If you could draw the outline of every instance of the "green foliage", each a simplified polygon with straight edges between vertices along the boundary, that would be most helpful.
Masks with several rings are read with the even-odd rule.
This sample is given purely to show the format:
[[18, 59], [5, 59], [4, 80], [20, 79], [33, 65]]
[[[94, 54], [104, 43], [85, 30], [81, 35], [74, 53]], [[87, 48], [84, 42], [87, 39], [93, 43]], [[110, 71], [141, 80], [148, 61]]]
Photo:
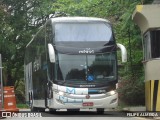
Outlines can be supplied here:
[[17, 104], [17, 108], [24, 109], [29, 109], [29, 106], [26, 104]]
[[[124, 77], [121, 77], [121, 80], [119, 80], [119, 89], [118, 87], [119, 97], [120, 101], [126, 104], [131, 105], [144, 105], [145, 101], [144, 103], [145, 98], [144, 89], [144, 78], [143, 67], [142, 65], [138, 66], [139, 65], [135, 66], [132, 66], [133, 71], [129, 69], [128, 68], [125, 72], [121, 70], [120, 71], [119, 75]], [[120, 69], [125, 69], [123, 68], [122, 68]]]
[[25, 101], [25, 87], [24, 80], [19, 80], [18, 82], [17, 80], [15, 84], [17, 87], [15, 91], [16, 95], [16, 99], [17, 103], [23, 103], [24, 105]]
[[[38, 27], [42, 25], [48, 18], [48, 16], [51, 11], [49, 11], [51, 6], [50, 7], [52, 1], [50, 0], [40, 1], [42, 0], [32, 0], [34, 1], [26, 0], [4, 0], [0, 1], [0, 53], [2, 54], [3, 68], [4, 66], [3, 73], [3, 83], [5, 86], [8, 85], [10, 80], [10, 85], [14, 85], [16, 90], [16, 94], [18, 95], [18, 98], [24, 98], [24, 86], [23, 84], [23, 88], [18, 86], [22, 86], [22, 81], [24, 77], [24, 72], [23, 70], [25, 47], [32, 37], [36, 32]], [[19, 100], [22, 102], [25, 100]]]

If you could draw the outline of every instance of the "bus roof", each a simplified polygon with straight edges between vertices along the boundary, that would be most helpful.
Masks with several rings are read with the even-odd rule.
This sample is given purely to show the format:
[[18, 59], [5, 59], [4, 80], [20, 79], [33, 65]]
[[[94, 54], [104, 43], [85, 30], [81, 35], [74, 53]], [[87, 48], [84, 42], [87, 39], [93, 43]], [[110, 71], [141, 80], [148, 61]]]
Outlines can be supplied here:
[[110, 23], [108, 20], [100, 18], [90, 17], [59, 17], [55, 18], [51, 18], [51, 20], [53, 23], [56, 22], [88, 22], [97, 21], [106, 22]]

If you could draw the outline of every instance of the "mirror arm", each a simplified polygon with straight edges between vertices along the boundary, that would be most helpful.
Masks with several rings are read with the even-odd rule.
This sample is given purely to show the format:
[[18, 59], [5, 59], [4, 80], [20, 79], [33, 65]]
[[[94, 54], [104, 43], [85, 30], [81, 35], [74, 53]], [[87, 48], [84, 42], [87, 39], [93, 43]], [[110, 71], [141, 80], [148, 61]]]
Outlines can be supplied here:
[[49, 43], [48, 46], [49, 58], [51, 63], [55, 63], [55, 51], [52, 44]]
[[117, 47], [120, 48], [121, 52], [122, 62], [124, 62], [122, 63], [127, 62], [127, 51], [125, 47], [121, 44], [117, 43]]

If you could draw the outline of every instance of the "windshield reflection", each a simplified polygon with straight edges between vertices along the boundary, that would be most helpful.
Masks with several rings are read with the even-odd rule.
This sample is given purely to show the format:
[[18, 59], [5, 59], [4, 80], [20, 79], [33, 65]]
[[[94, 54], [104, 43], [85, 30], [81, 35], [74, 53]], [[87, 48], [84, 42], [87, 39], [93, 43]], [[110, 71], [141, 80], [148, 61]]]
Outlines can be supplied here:
[[111, 27], [110, 25], [102, 22], [100, 23], [87, 23], [89, 22], [85, 23], [86, 22], [82, 23], [83, 22], [79, 23], [57, 23], [55, 26], [55, 40], [58, 41], [76, 41], [74, 40], [79, 41], [104, 41], [106, 42], [110, 40], [112, 36], [112, 32]]
[[117, 75], [116, 74], [116, 56], [115, 52], [111, 52], [113, 53], [98, 54], [94, 55], [73, 55], [61, 54], [59, 53], [57, 57], [56, 67], [57, 71], [56, 76], [57, 78], [55, 79], [59, 81], [72, 82], [72, 84], [85, 84], [89, 82], [96, 83], [94, 84], [102, 83], [102, 82], [115, 80]]

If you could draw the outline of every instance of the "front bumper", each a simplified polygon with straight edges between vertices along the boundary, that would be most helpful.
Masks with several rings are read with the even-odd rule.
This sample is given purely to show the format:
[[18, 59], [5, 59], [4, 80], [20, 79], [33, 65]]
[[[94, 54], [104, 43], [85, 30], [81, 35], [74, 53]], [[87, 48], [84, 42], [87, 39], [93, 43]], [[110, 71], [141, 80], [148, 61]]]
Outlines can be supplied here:
[[118, 104], [118, 95], [117, 91], [114, 95], [102, 94], [92, 94], [88, 96], [90, 97], [88, 98], [85, 97], [89, 95], [76, 95], [71, 94], [67, 95], [62, 95], [62, 94], [60, 95], [54, 92], [53, 95], [56, 98], [51, 100], [53, 101], [51, 103], [50, 108], [59, 109], [74, 109], [78, 108], [80, 109], [87, 108], [85, 109], [92, 108], [116, 108]]

